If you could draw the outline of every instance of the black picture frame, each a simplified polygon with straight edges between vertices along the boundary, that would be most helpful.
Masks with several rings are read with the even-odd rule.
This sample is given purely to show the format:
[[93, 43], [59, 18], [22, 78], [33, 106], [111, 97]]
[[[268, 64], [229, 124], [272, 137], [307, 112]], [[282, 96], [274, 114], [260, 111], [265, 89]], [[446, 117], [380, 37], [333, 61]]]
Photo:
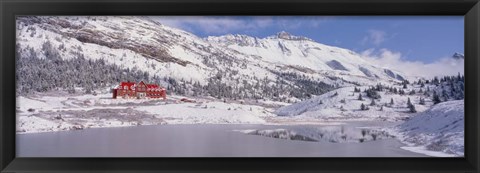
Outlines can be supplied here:
[[[480, 164], [479, 159], [480, 144], [478, 143], [479, 135], [479, 85], [480, 77], [478, 68], [480, 55], [479, 45], [480, 37], [480, 4], [478, 0], [295, 0], [166, 0], [64, 0], [0, 0], [0, 9], [1, 66], [0, 75], [0, 124], [0, 168], [1, 172], [182, 172], [335, 172], [478, 172]], [[465, 112], [465, 158], [15, 158], [15, 106], [16, 102], [15, 93], [15, 19], [16, 15], [457, 15], [465, 17], [465, 75], [466, 79]]]

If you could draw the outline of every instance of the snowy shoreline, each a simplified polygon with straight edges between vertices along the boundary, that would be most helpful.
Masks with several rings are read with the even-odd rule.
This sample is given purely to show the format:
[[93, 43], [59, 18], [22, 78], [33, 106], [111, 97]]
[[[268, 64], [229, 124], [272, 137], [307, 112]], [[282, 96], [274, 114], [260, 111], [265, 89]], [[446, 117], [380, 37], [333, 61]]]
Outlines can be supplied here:
[[[140, 99], [111, 99], [109, 92], [97, 95], [37, 95], [33, 97], [17, 96], [17, 134], [26, 134], [101, 128], [159, 125], [194, 124], [247, 124], [293, 126], [301, 125], [307, 126], [311, 125], [318, 126], [341, 126], [355, 121], [364, 122], [389, 122], [401, 125], [395, 126], [365, 126], [366, 129], [379, 129], [393, 136], [406, 145], [401, 149], [436, 157], [454, 157], [463, 156], [463, 101], [450, 101], [435, 105], [430, 108], [420, 107], [421, 112], [411, 118], [403, 119], [407, 114], [399, 112], [402, 108], [385, 108], [383, 114], [389, 113], [390, 117], [378, 116], [379, 110], [362, 111], [354, 111], [360, 102], [352, 100], [353, 105], [345, 106], [348, 111], [341, 110], [335, 106], [343, 98], [353, 97], [347, 92], [353, 88], [347, 86], [315, 98], [291, 105], [269, 101], [262, 101], [258, 103], [248, 102], [225, 102], [213, 99], [203, 99], [197, 98], [195, 103], [181, 102], [182, 96], [170, 96], [168, 100]], [[455, 126], [454, 131], [438, 132], [453, 122], [462, 126]], [[275, 115], [282, 111], [301, 115], [287, 116], [279, 116]], [[439, 123], [430, 122], [432, 117], [442, 118]], [[399, 105], [404, 104], [400, 97], [395, 97]], [[339, 97], [331, 97], [332, 93], [339, 93]], [[317, 103], [320, 98], [323, 102], [319, 108]], [[298, 113], [290, 111], [297, 111], [302, 109], [309, 110]], [[348, 116], [355, 113], [363, 116]], [[274, 108], [284, 106], [278, 110]], [[262, 130], [258, 134], [265, 134]], [[429, 127], [424, 124], [431, 124]], [[384, 96], [388, 100], [389, 96]], [[326, 112], [331, 114], [326, 116]]]
[[35, 97], [29, 97], [21, 96], [17, 97], [17, 133], [32, 133], [56, 131], [79, 130], [86, 128], [119, 127], [145, 125], [180, 124], [266, 124], [265, 117], [273, 117], [272, 109], [256, 105], [251, 105], [236, 103], [226, 103], [207, 99], [199, 100], [195, 103], [180, 102], [181, 96], [170, 96], [168, 100], [154, 99], [111, 99], [109, 93], [97, 95], [79, 95], [57, 96], [40, 95]]

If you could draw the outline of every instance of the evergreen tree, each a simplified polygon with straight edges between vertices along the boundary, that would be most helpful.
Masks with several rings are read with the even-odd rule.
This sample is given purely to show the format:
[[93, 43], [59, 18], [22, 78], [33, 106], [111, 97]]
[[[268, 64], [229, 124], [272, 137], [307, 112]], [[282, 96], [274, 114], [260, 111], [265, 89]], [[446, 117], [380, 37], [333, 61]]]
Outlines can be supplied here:
[[407, 108], [409, 108], [409, 112], [411, 113], [415, 113], [416, 111], [415, 107], [411, 102], [409, 97], [407, 103]]
[[411, 104], [407, 107], [409, 108], [409, 112], [412, 113], [416, 113], [417, 112], [415, 106], [412, 104]]
[[440, 98], [436, 93], [437, 92], [434, 92], [433, 99], [432, 99], [434, 104], [436, 104], [441, 103], [441, 99]]
[[365, 91], [368, 98], [369, 97], [373, 99], [377, 99], [381, 98], [380, 94], [373, 88], [371, 88]]
[[412, 89], [409, 93], [409, 95], [414, 95], [416, 93], [414, 89]]
[[360, 109], [363, 110], [367, 110], [365, 105], [362, 103]]
[[360, 89], [356, 87], [354, 87], [354, 92], [360, 92]]
[[419, 104], [421, 105], [425, 105], [425, 99], [424, 98], [420, 98]]

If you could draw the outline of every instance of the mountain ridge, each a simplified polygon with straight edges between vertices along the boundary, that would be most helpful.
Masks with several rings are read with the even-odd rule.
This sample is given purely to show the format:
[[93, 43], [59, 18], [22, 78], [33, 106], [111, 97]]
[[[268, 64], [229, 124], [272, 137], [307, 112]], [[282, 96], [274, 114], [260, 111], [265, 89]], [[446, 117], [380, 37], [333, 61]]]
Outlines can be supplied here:
[[[115, 17], [103, 16], [97, 17], [59, 16], [47, 17], [49, 16], [35, 17], [31, 16], [17, 18], [17, 37], [19, 54], [26, 56], [32, 54], [39, 58], [44, 58], [48, 57], [45, 46], [47, 42], [53, 47], [57, 49], [58, 56], [65, 60], [81, 57], [94, 61], [101, 60], [108, 64], [119, 66], [123, 69], [137, 70], [148, 73], [149, 77], [168, 78], [178, 81], [191, 81], [187, 89], [190, 93], [194, 83], [198, 82], [199, 86], [207, 87], [216, 81], [215, 85], [238, 86], [228, 90], [234, 91], [250, 97], [261, 95], [262, 91], [258, 88], [251, 91], [238, 91], [262, 83], [266, 86], [271, 87], [283, 85], [288, 88], [288, 92], [280, 94], [271, 93], [272, 97], [287, 96], [304, 86], [303, 80], [314, 81], [332, 86], [339, 87], [358, 85], [370, 85], [378, 83], [399, 83], [405, 78], [402, 73], [377, 66], [365, 60], [358, 54], [350, 50], [321, 44], [305, 37], [292, 35], [286, 32], [280, 32], [273, 36], [260, 38], [243, 35], [231, 35], [202, 38], [183, 30], [167, 26], [148, 18], [136, 17]], [[322, 94], [301, 89], [303, 93], [297, 96], [305, 97], [312, 94]], [[292, 75], [301, 77], [301, 80], [287, 77]], [[386, 69], [395, 75], [386, 74]]]

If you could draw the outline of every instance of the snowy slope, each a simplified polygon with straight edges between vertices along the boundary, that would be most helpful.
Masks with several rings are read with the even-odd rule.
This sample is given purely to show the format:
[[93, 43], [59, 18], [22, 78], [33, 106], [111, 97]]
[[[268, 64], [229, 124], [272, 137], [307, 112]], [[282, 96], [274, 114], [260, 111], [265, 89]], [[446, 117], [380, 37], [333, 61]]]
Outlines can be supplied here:
[[96, 17], [86, 17], [74, 16], [66, 17], [56, 16], [51, 17], [45, 16], [41, 17], [22, 17], [17, 19], [17, 37], [20, 54], [28, 54], [28, 49], [32, 48], [39, 58], [45, 58], [42, 51], [43, 44], [49, 42], [53, 47], [57, 48], [63, 60], [82, 56], [88, 59], [104, 59], [106, 63], [118, 65], [124, 68], [137, 69], [147, 72], [152, 76], [171, 77], [178, 80], [183, 79], [187, 81], [191, 80], [206, 84], [208, 79], [218, 74], [225, 74], [229, 84], [243, 85], [240, 81], [244, 80], [253, 85], [252, 78], [256, 77], [260, 79], [266, 77], [270, 80], [275, 81], [281, 72], [293, 72], [319, 80], [329, 84], [337, 84], [341, 86], [351, 86], [347, 81], [365, 84], [372, 84], [379, 81], [387, 82], [400, 80], [401, 73], [379, 67], [366, 61], [354, 52], [349, 50], [321, 44], [304, 37], [293, 36], [285, 32], [278, 33], [277, 35], [261, 39], [248, 36], [236, 35], [230, 35], [219, 37], [200, 38], [191, 33], [175, 28], [169, 27], [145, 17], [126, 17], [122, 16], [110, 17], [106, 16]]
[[176, 79], [194, 80], [204, 83], [206, 79], [216, 74], [221, 70], [234, 70], [243, 71], [236, 76], [236, 78], [246, 75], [253, 76], [255, 71], [257, 75], [272, 75], [263, 68], [258, 68], [248, 63], [245, 69], [239, 67], [249, 59], [240, 53], [231, 51], [221, 47], [214, 47], [210, 44], [190, 33], [163, 25], [142, 17], [120, 17], [33, 17], [19, 18], [17, 24], [18, 33], [17, 38], [21, 50], [30, 47], [42, 58], [42, 45], [48, 41], [55, 47], [61, 48], [61, 57], [65, 59], [74, 58], [80, 55], [88, 59], [104, 59], [106, 62], [127, 68], [136, 68], [154, 75], [172, 77]]
[[402, 74], [386, 69], [381, 68], [376, 65], [366, 61], [358, 54], [350, 50], [326, 45], [316, 42], [311, 39], [303, 37], [290, 35], [288, 32], [280, 32], [275, 35], [264, 38], [259, 38], [242, 35], [228, 35], [217, 37], [208, 37], [204, 39], [243, 53], [255, 56], [260, 58], [260, 60], [276, 64], [291, 65], [305, 68], [319, 72], [324, 72], [344, 77], [348, 80], [353, 80], [362, 82], [362, 78], [366, 78], [374, 80], [403, 80]]
[[[299, 118], [307, 117], [325, 119], [341, 119], [350, 120], [355, 119], [370, 120], [374, 119], [394, 121], [408, 117], [412, 115], [407, 107], [408, 97], [419, 112], [423, 111], [433, 104], [429, 98], [426, 98], [426, 105], [419, 105], [419, 99], [425, 97], [419, 93], [412, 95], [402, 95], [391, 93], [388, 91], [384, 91], [378, 92], [381, 97], [380, 99], [375, 99], [375, 105], [371, 106], [372, 99], [366, 96], [364, 90], [369, 87], [357, 87], [363, 92], [354, 92], [354, 87], [344, 87], [307, 100], [279, 108], [274, 113], [280, 116], [296, 116]], [[369, 107], [369, 110], [361, 110], [361, 103]], [[414, 88], [417, 92], [419, 87], [414, 87], [405, 90], [408, 92]], [[362, 94], [363, 100], [358, 100], [359, 94]], [[394, 105], [390, 104], [391, 99], [394, 99]]]
[[403, 140], [411, 145], [411, 146], [420, 147], [426, 150], [434, 151], [438, 151], [459, 156], [464, 156], [464, 100], [458, 100], [456, 101], [450, 101], [437, 104], [430, 109], [415, 116], [406, 122], [398, 126], [398, 128], [402, 134]]

